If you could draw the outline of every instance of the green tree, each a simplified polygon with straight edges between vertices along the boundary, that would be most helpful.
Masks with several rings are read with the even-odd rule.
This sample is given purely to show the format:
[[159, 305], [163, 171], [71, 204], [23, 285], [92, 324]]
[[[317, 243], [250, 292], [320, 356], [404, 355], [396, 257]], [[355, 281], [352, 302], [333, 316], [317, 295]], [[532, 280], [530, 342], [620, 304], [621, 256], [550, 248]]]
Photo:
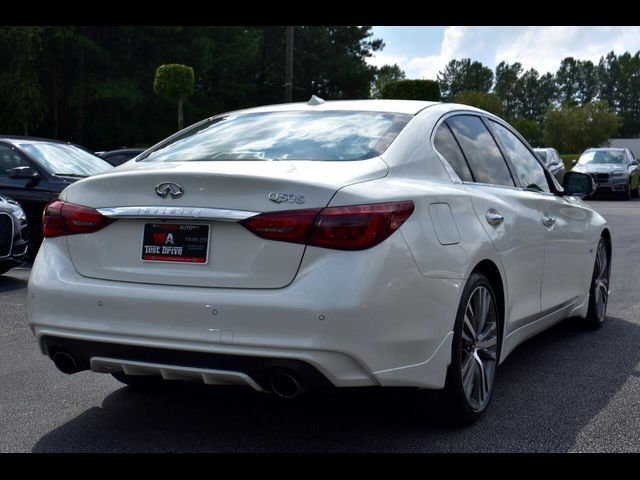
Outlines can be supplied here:
[[40, 62], [42, 49], [42, 27], [22, 27], [0, 27], [0, 54], [5, 59], [7, 67], [1, 70], [0, 79], [0, 98], [4, 107], [0, 114], [4, 123], [9, 131], [18, 131], [27, 136], [32, 127], [37, 127], [45, 117], [46, 109], [45, 99], [38, 76], [38, 67]]
[[444, 70], [438, 73], [437, 79], [440, 85], [440, 89], [443, 99], [450, 100], [459, 93], [466, 90], [471, 90], [488, 93], [493, 85], [493, 73], [491, 69], [476, 61], [472, 62], [469, 58], [458, 60], [452, 60], [445, 66]]
[[572, 57], [567, 57], [561, 61], [561, 64], [555, 76], [560, 102], [572, 105], [583, 105], [595, 99], [598, 92], [598, 74], [597, 69], [591, 61], [584, 61], [578, 60]]
[[583, 106], [577, 106], [565, 105], [560, 108], [550, 108], [544, 118], [544, 143], [554, 147], [564, 153], [574, 153], [581, 152], [586, 148], [599, 146], [609, 139], [616, 135], [621, 125], [621, 121], [618, 115], [610, 111], [604, 102], [598, 101], [588, 103]]
[[512, 118], [516, 116], [519, 103], [521, 103], [517, 86], [522, 70], [522, 65], [517, 62], [510, 65], [503, 61], [496, 66], [495, 78], [494, 93], [503, 100], [505, 107], [506, 115]]
[[179, 64], [169, 64], [167, 65], [162, 65], [157, 69], [154, 81], [154, 92], [169, 99], [178, 100], [178, 130], [183, 129], [183, 105], [186, 98], [193, 94], [195, 80], [193, 68]]
[[505, 117], [505, 108], [501, 99], [495, 93], [488, 93], [481, 91], [466, 90], [455, 95], [452, 100], [454, 103], [458, 103], [473, 106], [489, 112], [500, 117]]
[[387, 82], [382, 91], [380, 97], [386, 99], [400, 99], [413, 100], [440, 101], [440, 94], [438, 82], [431, 80], [399, 80]]
[[534, 147], [538, 147], [542, 146], [543, 138], [543, 132], [540, 123], [535, 120], [519, 117], [521, 118], [516, 118], [511, 121], [511, 125], [526, 139], [528, 143]]
[[[0, 27], [0, 131], [24, 133], [25, 129], [16, 112], [27, 112], [28, 133], [76, 142], [95, 150], [118, 148], [122, 146], [149, 146], [175, 131], [175, 111], [166, 108], [166, 99], [154, 94], [152, 81], [159, 64], [189, 64], [194, 70], [194, 93], [184, 101], [184, 125], [220, 112], [282, 101], [284, 77], [284, 28], [275, 26], [47, 26], [43, 27], [20, 27], [21, 31], [39, 32], [28, 42], [6, 34], [12, 27]], [[294, 101], [307, 100], [313, 92], [327, 99], [369, 98], [376, 71], [365, 59], [383, 47], [383, 41], [372, 38], [371, 27], [304, 26], [296, 27], [294, 47]], [[9, 98], [21, 96], [23, 108], [14, 102], [9, 110]], [[30, 76], [21, 74], [16, 86], [15, 78], [19, 72], [31, 72]], [[34, 54], [17, 55], [26, 49]]]
[[390, 82], [405, 79], [405, 72], [396, 64], [392, 65], [384, 65], [377, 69], [371, 91], [371, 98], [381, 98], [382, 92], [386, 84]]

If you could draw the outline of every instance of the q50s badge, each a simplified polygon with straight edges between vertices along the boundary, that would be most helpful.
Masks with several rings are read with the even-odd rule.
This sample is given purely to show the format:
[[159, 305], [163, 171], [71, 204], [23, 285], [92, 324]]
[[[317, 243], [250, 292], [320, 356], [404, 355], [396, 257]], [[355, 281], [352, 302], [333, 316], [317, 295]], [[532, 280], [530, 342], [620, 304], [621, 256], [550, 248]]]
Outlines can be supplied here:
[[268, 199], [276, 203], [286, 203], [284, 202], [292, 203], [301, 204], [305, 203], [305, 199], [304, 195], [300, 195], [288, 193], [282, 193], [272, 192], [268, 194]]

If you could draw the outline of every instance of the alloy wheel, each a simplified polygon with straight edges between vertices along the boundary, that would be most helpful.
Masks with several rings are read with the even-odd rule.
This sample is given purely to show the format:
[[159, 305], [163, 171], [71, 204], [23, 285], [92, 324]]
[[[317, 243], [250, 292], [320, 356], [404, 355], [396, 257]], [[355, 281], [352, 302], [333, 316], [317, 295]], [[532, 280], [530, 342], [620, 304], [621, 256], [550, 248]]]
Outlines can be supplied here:
[[461, 373], [463, 390], [469, 404], [473, 410], [478, 411], [483, 410], [489, 400], [495, 376], [497, 358], [498, 336], [498, 327], [496, 307], [492, 296], [487, 288], [483, 286], [478, 286], [471, 295], [467, 303], [462, 326]]
[[605, 318], [609, 294], [609, 273], [610, 267], [605, 243], [601, 241], [598, 246], [594, 276], [595, 311], [598, 322], [603, 322]]

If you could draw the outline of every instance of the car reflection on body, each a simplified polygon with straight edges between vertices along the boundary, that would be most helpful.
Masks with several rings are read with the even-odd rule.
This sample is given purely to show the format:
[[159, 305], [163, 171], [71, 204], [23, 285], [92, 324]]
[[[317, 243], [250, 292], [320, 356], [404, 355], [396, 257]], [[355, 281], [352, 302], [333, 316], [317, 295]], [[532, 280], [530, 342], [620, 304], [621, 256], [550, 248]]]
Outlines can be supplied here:
[[29, 320], [41, 349], [66, 374], [88, 369], [109, 374], [134, 387], [150, 386], [167, 379], [191, 379], [210, 384], [240, 384], [288, 398], [315, 387], [412, 387], [445, 390], [444, 407], [459, 421], [475, 421], [485, 410], [491, 397], [499, 364], [523, 341], [567, 317], [581, 317], [584, 324], [597, 328], [604, 323], [609, 291], [611, 237], [605, 220], [579, 197], [594, 191], [590, 176], [568, 171], [562, 188], [526, 142], [509, 124], [489, 113], [469, 106], [417, 101], [312, 101], [308, 103], [268, 106], [217, 115], [181, 131], [119, 168], [72, 184], [44, 212], [44, 242], [33, 267], [29, 287]]

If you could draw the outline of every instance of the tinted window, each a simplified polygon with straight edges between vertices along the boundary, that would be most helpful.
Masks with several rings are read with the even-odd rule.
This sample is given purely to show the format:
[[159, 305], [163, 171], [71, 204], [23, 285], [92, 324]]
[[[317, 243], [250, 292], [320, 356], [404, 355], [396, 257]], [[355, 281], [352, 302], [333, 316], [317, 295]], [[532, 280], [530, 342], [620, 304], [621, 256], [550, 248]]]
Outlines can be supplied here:
[[523, 143], [511, 132], [503, 126], [495, 122], [492, 122], [498, 137], [507, 152], [519, 178], [521, 185], [528, 189], [551, 192], [542, 166], [535, 157]]
[[535, 150], [536, 154], [546, 163], [548, 164], [554, 159], [547, 159], [547, 152], [544, 150], [536, 150], [538, 149]]
[[473, 178], [461, 150], [451, 132], [449, 128], [446, 124], [442, 124], [437, 131], [434, 140], [435, 147], [438, 151], [450, 164], [462, 181], [473, 181]]
[[245, 114], [233, 114], [215, 119], [211, 122], [196, 126], [162, 147], [146, 156], [143, 161], [205, 161], [210, 160], [225, 161], [262, 160], [317, 160], [344, 161], [370, 158], [383, 153], [399, 132], [412, 119], [410, 115], [379, 112], [345, 111], [288, 111], [284, 112], [265, 112]]
[[111, 164], [115, 166], [121, 165], [123, 163], [129, 159], [126, 155], [110, 155], [112, 156], [109, 156], [101, 157]]
[[471, 169], [476, 182], [499, 185], [515, 186], [506, 163], [492, 136], [479, 117], [467, 115], [460, 115], [449, 118], [446, 122], [451, 128], [462, 149]]
[[17, 167], [26, 166], [30, 166], [29, 162], [25, 159], [20, 154], [13, 150], [9, 147], [4, 145], [0, 145], [0, 176], [9, 176], [11, 169]]

